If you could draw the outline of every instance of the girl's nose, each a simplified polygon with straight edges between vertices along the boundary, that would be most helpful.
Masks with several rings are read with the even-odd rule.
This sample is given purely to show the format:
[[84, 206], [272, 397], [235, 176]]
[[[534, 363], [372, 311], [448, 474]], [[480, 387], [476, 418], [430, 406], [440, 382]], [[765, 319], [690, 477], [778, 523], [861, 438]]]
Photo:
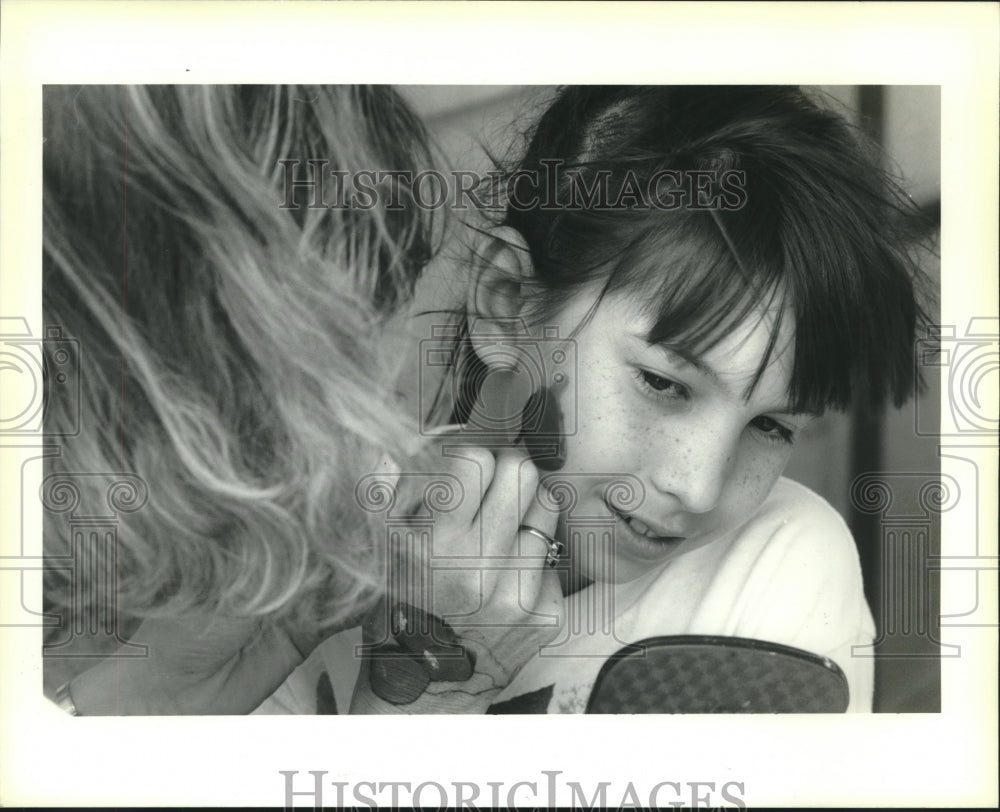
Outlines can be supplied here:
[[681, 504], [683, 510], [693, 513], [706, 513], [714, 509], [719, 503], [730, 475], [737, 450], [735, 444], [722, 437], [689, 436], [674, 445], [672, 449], [661, 448], [663, 455], [660, 462], [654, 468], [652, 482], [657, 491], [673, 497]]

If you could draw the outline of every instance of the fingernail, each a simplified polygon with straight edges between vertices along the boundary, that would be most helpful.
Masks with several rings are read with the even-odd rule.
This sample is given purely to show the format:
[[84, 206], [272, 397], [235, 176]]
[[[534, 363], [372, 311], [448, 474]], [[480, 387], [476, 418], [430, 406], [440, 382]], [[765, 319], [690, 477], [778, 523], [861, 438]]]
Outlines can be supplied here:
[[461, 645], [453, 646], [429, 646], [421, 652], [425, 666], [429, 671], [432, 681], [445, 681], [464, 682], [472, 676], [475, 660], [474, 655]]
[[373, 692], [382, 699], [393, 704], [400, 705], [412, 703], [421, 695], [430, 683], [430, 675], [423, 665], [405, 654], [402, 649], [392, 646], [385, 646], [370, 655], [371, 665], [369, 682]]
[[457, 643], [458, 637], [447, 622], [408, 603], [400, 602], [394, 606], [390, 616], [390, 630], [400, 644], [410, 652], [419, 652], [429, 645], [453, 646]]

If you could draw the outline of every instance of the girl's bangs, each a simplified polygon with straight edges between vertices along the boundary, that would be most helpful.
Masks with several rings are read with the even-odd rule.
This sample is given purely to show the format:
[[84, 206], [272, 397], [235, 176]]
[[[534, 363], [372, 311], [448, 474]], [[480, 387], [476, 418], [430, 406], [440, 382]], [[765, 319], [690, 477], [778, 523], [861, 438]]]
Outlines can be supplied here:
[[639, 230], [611, 274], [605, 292], [627, 291], [651, 321], [646, 341], [678, 348], [688, 355], [699, 356], [709, 351], [747, 319], [762, 318], [765, 313], [774, 313], [769, 343], [746, 395], [751, 394], [770, 361], [786, 316], [787, 290], [781, 271], [769, 262], [748, 264], [732, 243], [726, 240], [714, 212], [676, 217], [670, 227], [664, 229], [662, 221]]
[[[906, 346], [886, 341], [879, 345], [875, 333], [899, 322], [901, 330], [912, 330], [913, 313], [892, 312], [887, 303], [907, 299], [886, 282], [907, 277], [889, 270], [903, 260], [890, 249], [859, 239], [841, 239], [806, 228], [805, 215], [787, 206], [780, 213], [781, 227], [746, 209], [735, 212], [688, 212], [649, 218], [633, 230], [611, 272], [604, 291], [627, 290], [650, 319], [649, 342], [670, 345], [696, 356], [707, 352], [745, 320], [773, 314], [770, 341], [747, 395], [751, 393], [773, 357], [780, 332], [791, 319], [795, 345], [789, 400], [794, 411], [822, 413], [828, 409], [843, 409], [856, 399], [878, 402], [889, 395], [898, 401], [910, 382], [894, 379], [890, 371], [905, 363]], [[835, 233], [851, 234], [849, 227], [833, 222]]]

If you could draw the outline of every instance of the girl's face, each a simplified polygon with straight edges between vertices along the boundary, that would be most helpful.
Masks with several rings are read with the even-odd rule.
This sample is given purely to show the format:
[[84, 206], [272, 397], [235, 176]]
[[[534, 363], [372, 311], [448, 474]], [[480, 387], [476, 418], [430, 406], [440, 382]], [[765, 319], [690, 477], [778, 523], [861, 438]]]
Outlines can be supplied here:
[[[574, 380], [556, 395], [564, 415], [573, 414], [565, 441], [565, 465], [551, 477], [571, 483], [577, 501], [560, 522], [558, 537], [569, 540], [573, 572], [590, 580], [627, 582], [687, 551], [707, 544], [745, 520], [761, 505], [787, 463], [795, 437], [813, 417], [790, 412], [788, 393], [793, 355], [793, 330], [786, 316], [771, 361], [753, 392], [747, 393], [769, 341], [773, 316], [760, 312], [738, 326], [713, 348], [696, 358], [646, 340], [652, 321], [628, 294], [608, 294], [574, 338], [577, 361]], [[580, 294], [550, 322], [559, 326], [559, 337], [573, 334], [595, 299]], [[634, 485], [639, 480], [639, 497], [630, 498], [626, 489], [607, 487], [624, 475]], [[586, 517], [582, 533], [569, 535], [574, 517]], [[594, 516], [613, 531], [592, 533]]]

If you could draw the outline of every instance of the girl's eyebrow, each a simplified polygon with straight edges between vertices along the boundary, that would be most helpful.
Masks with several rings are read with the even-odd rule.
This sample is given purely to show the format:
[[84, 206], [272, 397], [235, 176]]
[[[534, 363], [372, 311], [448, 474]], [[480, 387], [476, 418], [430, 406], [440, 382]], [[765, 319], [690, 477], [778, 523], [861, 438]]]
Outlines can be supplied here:
[[676, 356], [679, 361], [695, 369], [707, 377], [722, 385], [721, 378], [715, 370], [696, 355], [675, 345], [664, 342], [650, 342], [643, 334], [631, 333], [632, 337], [650, 347], [656, 348], [672, 356]]
[[[641, 341], [650, 347], [654, 347], [675, 358], [680, 362], [695, 369], [699, 372], [715, 382], [720, 387], [727, 388], [718, 373], [709, 365], [696, 355], [682, 348], [663, 342], [651, 342], [640, 334], [632, 333], [633, 338]], [[822, 412], [812, 410], [800, 411], [793, 409], [790, 404], [779, 409], [773, 410], [775, 413], [808, 417], [814, 419], [822, 418]]]
[[722, 385], [721, 379], [718, 373], [710, 366], [697, 356], [681, 348], [661, 342], [650, 345], [678, 358], [683, 363], [695, 369], [705, 376]]

